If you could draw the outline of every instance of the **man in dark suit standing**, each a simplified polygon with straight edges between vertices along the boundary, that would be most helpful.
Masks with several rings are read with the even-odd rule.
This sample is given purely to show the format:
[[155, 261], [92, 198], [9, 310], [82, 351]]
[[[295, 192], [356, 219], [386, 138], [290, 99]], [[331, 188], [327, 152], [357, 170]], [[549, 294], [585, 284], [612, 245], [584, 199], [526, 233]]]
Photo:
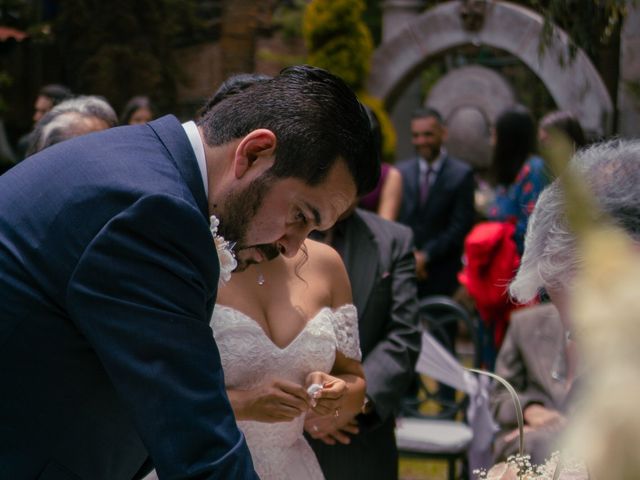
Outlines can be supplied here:
[[420, 337], [417, 327], [417, 311], [415, 269], [412, 234], [407, 227], [384, 219], [370, 212], [357, 209], [350, 215], [337, 223], [325, 239], [342, 255], [352, 286], [354, 303], [358, 310], [360, 343], [363, 356], [363, 366], [367, 382], [366, 399], [362, 414], [353, 419], [334, 417], [307, 417], [305, 428], [327, 480], [392, 480], [398, 478], [398, 457], [394, 433], [396, 413], [404, 392], [409, 384], [420, 347]]
[[37, 153], [0, 177], [0, 364], [0, 470], [2, 478], [128, 480], [143, 476], [154, 464], [160, 478], [256, 479], [245, 441], [236, 425], [225, 390], [219, 356], [209, 325], [219, 278], [226, 265], [220, 265], [209, 226], [210, 214], [220, 219], [218, 233], [234, 243], [239, 268], [279, 255], [294, 255], [312, 229], [328, 229], [356, 198], [376, 184], [378, 173], [367, 115], [346, 84], [325, 71], [311, 67], [291, 67], [274, 79], [252, 87], [215, 106], [196, 124], [167, 116], [146, 125], [116, 128], [62, 142]]
[[447, 133], [440, 114], [431, 108], [420, 108], [414, 112], [411, 123], [412, 141], [417, 155], [396, 165], [403, 176], [403, 198], [399, 221], [411, 227], [413, 231], [417, 248], [415, 252], [418, 283], [418, 293], [420, 297], [436, 294], [452, 295], [458, 286], [457, 274], [460, 269], [464, 240], [474, 222], [474, 182], [472, 169], [465, 163], [447, 154], [442, 145]]

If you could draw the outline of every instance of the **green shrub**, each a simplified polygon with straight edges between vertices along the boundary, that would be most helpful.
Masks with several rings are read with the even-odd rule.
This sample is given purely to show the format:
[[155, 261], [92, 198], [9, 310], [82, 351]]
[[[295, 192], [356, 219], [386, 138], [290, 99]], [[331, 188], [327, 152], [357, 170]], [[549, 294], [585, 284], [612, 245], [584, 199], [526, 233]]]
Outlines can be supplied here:
[[380, 122], [383, 138], [383, 160], [393, 161], [396, 139], [395, 131], [381, 101], [367, 94], [364, 90], [369, 73], [374, 46], [371, 33], [362, 19], [365, 6], [363, 0], [312, 0], [306, 7], [303, 22], [303, 33], [308, 52], [308, 63], [328, 70], [344, 79], [347, 84], [356, 91], [361, 101], [374, 111]]

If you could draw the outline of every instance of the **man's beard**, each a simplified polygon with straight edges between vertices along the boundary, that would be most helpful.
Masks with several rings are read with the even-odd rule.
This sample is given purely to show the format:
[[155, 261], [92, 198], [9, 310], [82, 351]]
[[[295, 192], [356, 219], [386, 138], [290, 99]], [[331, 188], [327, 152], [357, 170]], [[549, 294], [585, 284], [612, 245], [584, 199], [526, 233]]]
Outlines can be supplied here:
[[251, 258], [243, 259], [240, 254], [243, 250], [254, 249], [258, 250], [265, 260], [272, 260], [280, 254], [279, 248], [274, 244], [246, 245], [246, 235], [249, 225], [254, 219], [261, 205], [266, 194], [270, 190], [276, 178], [268, 172], [253, 180], [245, 190], [231, 192], [226, 198], [223, 203], [218, 216], [220, 223], [218, 230], [219, 234], [232, 244], [238, 264], [236, 271], [243, 271], [250, 265], [258, 262]]

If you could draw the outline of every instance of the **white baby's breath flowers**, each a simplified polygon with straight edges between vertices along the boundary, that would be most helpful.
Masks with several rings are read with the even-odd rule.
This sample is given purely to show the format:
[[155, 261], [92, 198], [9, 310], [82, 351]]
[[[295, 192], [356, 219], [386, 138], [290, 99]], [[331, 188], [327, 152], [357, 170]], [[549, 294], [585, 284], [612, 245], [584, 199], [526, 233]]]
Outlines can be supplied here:
[[220, 267], [219, 286], [223, 286], [231, 278], [231, 274], [237, 266], [237, 262], [233, 250], [233, 245], [223, 237], [217, 233], [220, 222], [218, 218], [213, 214], [210, 218], [210, 228], [216, 248], [219, 260]]
[[548, 460], [543, 465], [538, 465], [532, 464], [529, 455], [514, 455], [509, 457], [506, 462], [502, 462], [493, 466], [489, 471], [477, 470], [473, 472], [479, 480], [589, 480], [589, 475], [584, 463], [571, 457], [565, 458], [561, 458], [559, 452], [554, 452]]

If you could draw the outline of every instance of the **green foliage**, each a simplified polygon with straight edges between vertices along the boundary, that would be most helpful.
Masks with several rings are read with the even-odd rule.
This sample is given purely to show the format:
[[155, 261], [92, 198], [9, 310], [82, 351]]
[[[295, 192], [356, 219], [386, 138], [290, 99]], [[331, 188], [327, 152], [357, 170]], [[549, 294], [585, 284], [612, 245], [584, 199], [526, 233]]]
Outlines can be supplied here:
[[640, 81], [628, 80], [624, 82], [625, 87], [631, 96], [636, 106], [640, 108]]
[[354, 90], [360, 90], [364, 86], [370, 67], [370, 59], [373, 52], [373, 43], [371, 35], [361, 18], [364, 7], [362, 0], [313, 0], [307, 7], [304, 17], [303, 32], [309, 55], [309, 62], [314, 65], [325, 68], [342, 77]]
[[382, 160], [393, 164], [394, 159], [397, 137], [395, 129], [387, 112], [382, 101], [365, 93], [362, 93], [358, 96], [361, 102], [373, 110], [380, 124], [382, 139]]
[[345, 80], [353, 89], [358, 90], [363, 88], [369, 73], [370, 65], [369, 59], [372, 53], [373, 48], [368, 30], [364, 24], [360, 23], [354, 26], [354, 30], [349, 36], [343, 35], [328, 38], [321, 48], [309, 52], [308, 59], [311, 64], [328, 69]]
[[381, 101], [366, 94], [364, 87], [369, 73], [374, 46], [372, 36], [362, 18], [365, 7], [363, 0], [312, 0], [306, 8], [303, 24], [303, 33], [308, 52], [308, 63], [327, 69], [344, 79], [358, 94], [360, 99], [375, 112], [381, 125], [383, 140], [383, 158], [388, 161], [392, 161], [395, 149], [396, 133]]
[[171, 106], [175, 100], [177, 83], [184, 80], [175, 58], [174, 48], [185, 37], [192, 35], [202, 27], [197, 18], [195, 0], [139, 0], [132, 2], [117, 0], [109, 2], [78, 0], [69, 0], [60, 3], [61, 8], [53, 26], [55, 38], [63, 54], [66, 69], [72, 76], [70, 86], [77, 92], [104, 95], [116, 108], [120, 108], [132, 95], [147, 94], [153, 97], [161, 108]]
[[272, 20], [273, 26], [277, 28], [282, 32], [283, 36], [286, 40], [299, 39], [302, 35], [302, 27], [304, 11], [308, 0], [293, 0], [292, 4], [281, 4], [277, 6], [273, 14]]
[[556, 34], [554, 24], [566, 31], [570, 38], [571, 44], [566, 57], [559, 58], [561, 62], [571, 61], [574, 57], [579, 46], [592, 58], [597, 59], [599, 47], [616, 40], [621, 24], [629, 6], [638, 5], [638, 0], [520, 0], [516, 2], [539, 12], [543, 17], [545, 22], [540, 43], [540, 53], [544, 54], [546, 50], [553, 41]]

